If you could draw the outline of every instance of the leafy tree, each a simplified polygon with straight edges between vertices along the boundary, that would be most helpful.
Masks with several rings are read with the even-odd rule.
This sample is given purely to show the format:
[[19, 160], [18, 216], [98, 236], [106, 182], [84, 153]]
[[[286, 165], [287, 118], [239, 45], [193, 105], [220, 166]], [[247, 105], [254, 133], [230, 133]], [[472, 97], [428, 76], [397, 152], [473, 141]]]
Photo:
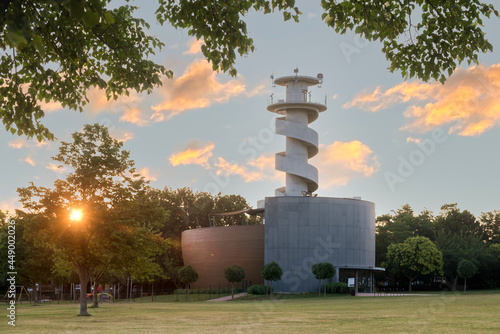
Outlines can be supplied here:
[[495, 256], [497, 257], [500, 262], [500, 244], [492, 244], [494, 245], [490, 245], [490, 247]]
[[46, 284], [50, 283], [50, 279], [53, 274], [52, 270], [54, 266], [54, 260], [56, 255], [48, 246], [41, 243], [37, 240], [37, 235], [38, 227], [49, 224], [49, 221], [39, 215], [26, 215], [19, 211], [19, 215], [15, 218], [16, 224], [16, 269], [19, 281], [27, 286], [31, 286], [33, 290], [33, 296], [34, 306], [38, 305], [39, 298], [36, 284]]
[[[181, 246], [181, 235], [183, 231], [200, 227], [219, 226], [224, 226], [230, 223], [239, 224], [248, 224], [257, 223], [257, 221], [250, 219], [243, 214], [233, 221], [230, 219], [226, 221], [220, 218], [215, 219], [215, 221], [209, 221], [209, 214], [236, 211], [244, 209], [249, 207], [248, 202], [242, 197], [238, 195], [215, 195], [205, 192], [196, 192], [187, 187], [176, 189], [172, 189], [167, 187], [161, 190], [154, 189], [150, 192], [150, 196], [154, 198], [165, 211], [169, 212], [168, 221], [162, 226], [161, 231], [163, 236], [171, 238], [173, 246], [169, 249], [168, 258], [172, 261], [171, 265], [175, 267], [181, 267], [183, 264]], [[165, 266], [166, 271], [169, 266]]]
[[451, 289], [456, 291], [456, 287], [458, 278], [457, 268], [460, 261], [466, 259], [474, 263], [478, 268], [487, 267], [494, 261], [492, 254], [486, 244], [482, 241], [480, 237], [473, 235], [468, 235], [463, 232], [457, 234], [450, 232], [442, 232], [437, 235], [436, 242], [438, 249], [442, 252], [444, 264], [443, 268], [445, 276], [451, 284]]
[[[25, 210], [40, 217], [39, 222], [32, 230], [43, 244], [51, 248], [57, 254], [55, 268], [63, 268], [70, 262], [78, 273], [81, 286], [80, 315], [88, 315], [86, 300], [87, 286], [91, 276], [97, 277], [102, 273], [112, 268], [119, 269], [135, 268], [137, 270], [154, 271], [158, 270], [158, 264], [154, 262], [154, 255], [165, 251], [168, 246], [167, 241], [156, 232], [165, 218], [165, 213], [158, 205], [144, 200], [147, 196], [147, 182], [135, 172], [129, 152], [122, 149], [123, 143], [112, 139], [106, 127], [96, 124], [85, 126], [82, 132], [73, 133], [73, 143], [62, 142], [58, 155], [53, 159], [74, 170], [63, 180], [55, 180], [53, 190], [33, 185], [17, 189]], [[81, 221], [69, 219], [70, 210], [77, 208], [83, 212]]]
[[39, 120], [45, 115], [41, 102], [55, 102], [74, 110], [83, 111], [83, 107], [88, 101], [86, 93], [89, 88], [94, 87], [105, 90], [107, 97], [116, 99], [120, 95], [124, 94], [128, 95], [130, 90], [151, 92], [152, 88], [161, 85], [161, 75], [172, 76], [170, 71], [148, 59], [156, 47], [160, 48], [164, 45], [156, 38], [146, 35], [144, 29], [150, 25], [144, 20], [133, 17], [133, 13], [137, 7], [127, 6], [111, 9], [106, 8], [109, 1], [105, 0], [84, 1], [78, 0], [61, 1], [57, 0], [33, 1], [10, 0], [1, 8], [0, 23], [0, 48], [3, 52], [0, 69], [0, 115], [7, 131], [30, 137], [36, 136], [38, 140], [53, 139], [53, 134]]
[[391, 244], [388, 248], [387, 258], [389, 265], [406, 276], [409, 280], [409, 291], [412, 291], [412, 282], [420, 274], [425, 275], [433, 273], [441, 274], [443, 267], [443, 256], [434, 243], [430, 239], [420, 236], [407, 238], [403, 243]]
[[479, 219], [482, 228], [484, 232], [485, 240], [486, 241], [491, 244], [500, 243], [500, 211], [490, 212], [482, 213]]
[[[5, 0], [0, 6], [0, 48], [3, 52], [0, 67], [0, 94], [5, 98], [0, 101], [0, 116], [7, 130], [30, 137], [53, 139], [53, 135], [39, 120], [45, 115], [40, 101], [56, 102], [75, 110], [81, 110], [87, 102], [86, 93], [90, 87], [105, 89], [108, 98], [115, 98], [132, 90], [149, 92], [161, 83], [160, 76], [172, 77], [172, 72], [147, 58], [164, 45], [156, 38], [149, 36], [143, 31], [149, 27], [148, 22], [133, 16], [136, 6], [126, 6], [110, 9], [110, 1], [53, 0], [37, 1]], [[482, 19], [498, 14], [493, 5], [476, 0], [459, 0], [458, 3], [426, 0], [403, 0], [381, 2], [322, 0], [324, 12], [322, 19], [337, 32], [344, 33], [349, 29], [369, 40], [378, 40], [383, 43], [382, 51], [391, 62], [390, 71], [400, 70], [404, 78], [415, 77], [428, 81], [432, 78], [444, 81], [446, 72], [449, 76], [462, 61], [478, 63], [478, 53], [492, 51], [492, 46], [485, 37], [482, 28]], [[212, 64], [214, 70], [221, 70], [235, 76], [236, 54], [246, 55], [254, 50], [254, 43], [248, 33], [244, 17], [252, 10], [269, 13], [275, 10], [283, 11], [284, 20], [298, 20], [300, 13], [293, 0], [282, 1], [270, 0], [228, 2], [218, 1], [159, 0], [156, 16], [158, 22], [187, 30], [189, 35], [204, 40], [201, 51]]]
[[232, 265], [225, 268], [224, 269], [224, 276], [226, 280], [232, 284], [232, 299], [234, 299], [234, 283], [236, 282], [240, 282], [245, 278], [245, 274], [244, 270], [241, 266], [237, 265]]
[[466, 259], [462, 259], [458, 264], [457, 268], [457, 272], [460, 277], [465, 279], [464, 280], [464, 295], [466, 292], [467, 278], [471, 278], [473, 276], [477, 273], [477, 268], [474, 264], [474, 263]]
[[454, 204], [444, 204], [441, 208], [441, 214], [436, 217], [434, 224], [435, 233], [448, 232], [454, 234], [474, 235], [483, 238], [483, 230], [480, 223], [473, 214], [466, 210], [462, 211], [461, 212], [456, 203]]
[[334, 266], [330, 263], [317, 263], [312, 266], [312, 272], [315, 276], [315, 278], [319, 280], [319, 288], [318, 293], [320, 297], [321, 284], [321, 280], [325, 280], [324, 289], [324, 297], [326, 297], [326, 279], [330, 279], [334, 276], [336, 272]]
[[[263, 279], [271, 282], [270, 297], [271, 299], [272, 295], [272, 282], [275, 281], [281, 280], [281, 278], [283, 274], [282, 268], [274, 261], [272, 261], [262, 267], [261, 272]], [[266, 290], [266, 295], [267, 293], [267, 288]]]
[[371, 41], [380, 41], [383, 46], [382, 50], [391, 64], [389, 68], [390, 71], [400, 70], [404, 78], [416, 77], [426, 81], [433, 79], [444, 82], [447, 76], [451, 75], [457, 66], [465, 60], [469, 64], [474, 63], [478, 64], [478, 54], [493, 51], [493, 46], [488, 42], [482, 29], [483, 18], [489, 18], [493, 12], [499, 18], [499, 12], [490, 4], [477, 0], [440, 1], [426, 0], [365, 1], [339, 0], [322, 0], [321, 4], [326, 12], [321, 16], [328, 25], [335, 29], [339, 33], [345, 33], [348, 29]]
[[387, 248], [390, 244], [397, 243], [401, 243], [409, 237], [418, 236], [424, 236], [431, 239], [434, 237], [433, 226], [433, 216], [431, 212], [427, 210], [422, 211], [419, 215], [416, 215], [409, 204], [405, 204], [393, 215], [387, 213], [376, 218], [376, 261], [377, 265], [382, 265], [386, 260]]
[[185, 284], [186, 300], [187, 302], [189, 299], [189, 285], [192, 283], [196, 282], [198, 279], [198, 274], [196, 270], [191, 266], [187, 265], [178, 270], [178, 277], [181, 282]]

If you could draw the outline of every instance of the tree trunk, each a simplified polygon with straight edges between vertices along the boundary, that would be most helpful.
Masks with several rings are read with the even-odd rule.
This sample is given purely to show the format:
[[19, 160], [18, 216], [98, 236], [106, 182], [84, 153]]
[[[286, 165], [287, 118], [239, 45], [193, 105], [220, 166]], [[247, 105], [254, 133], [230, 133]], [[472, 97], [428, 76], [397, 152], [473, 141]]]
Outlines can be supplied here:
[[141, 304], [143, 301], [143, 284], [141, 284], [141, 293], [140, 291], [141, 295], [140, 298], [141, 300]]
[[466, 284], [467, 277], [465, 277], [464, 280], [464, 294], [466, 294], [466, 288], [467, 282]]
[[190, 284], [186, 283], [185, 288], [185, 301], [188, 301], [189, 299], [189, 285]]
[[454, 277], [453, 276], [453, 280], [452, 291], [456, 291], [458, 280], [458, 275]]
[[96, 280], [94, 280], [93, 285], [93, 306], [94, 308], [98, 308], [99, 307], [98, 302], [98, 281]]
[[272, 282], [273, 282], [271, 279], [270, 284], [270, 294], [269, 298], [272, 299]]
[[324, 291], [324, 298], [326, 298], [326, 280], [325, 278]]
[[90, 279], [90, 275], [86, 268], [78, 267], [77, 268], [77, 269], [80, 281], [81, 288], [80, 289], [80, 316], [87, 316], [89, 315], [87, 309], [87, 283], [88, 285]]
[[34, 306], [38, 306], [38, 296], [36, 283], [33, 283], [33, 296]]
[[408, 291], [411, 292], [412, 292], [412, 286], [413, 278], [409, 278], [409, 287]]
[[320, 296], [321, 288], [320, 290], [321, 286], [321, 279], [317, 280], [319, 281], [318, 296], [320, 297]]
[[151, 296], [152, 294], [152, 302], [156, 301], [154, 299], [154, 283], [152, 283], [152, 289], [151, 292], [152, 290]]
[[133, 280], [131, 276], [130, 281], [130, 300], [134, 299], [135, 301], [135, 297], [133, 293]]
[[232, 291], [232, 299], [234, 299], [234, 282], [231, 283]]

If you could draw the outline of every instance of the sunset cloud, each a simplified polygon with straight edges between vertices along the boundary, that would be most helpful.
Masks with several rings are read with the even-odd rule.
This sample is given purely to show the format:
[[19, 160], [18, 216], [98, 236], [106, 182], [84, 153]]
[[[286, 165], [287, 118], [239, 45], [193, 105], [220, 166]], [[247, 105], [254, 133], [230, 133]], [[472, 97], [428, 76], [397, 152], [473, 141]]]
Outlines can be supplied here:
[[220, 156], [215, 164], [216, 168], [217, 168], [216, 173], [218, 175], [222, 174], [227, 175], [238, 175], [244, 178], [245, 182], [249, 182], [262, 181], [263, 177], [262, 173], [255, 171], [250, 171], [244, 166], [239, 165], [236, 163], [231, 163]]
[[59, 165], [52, 163], [50, 163], [46, 165], [46, 168], [57, 173], [59, 173], [61, 174], [66, 172], [68, 168], [64, 167], [59, 168]]
[[46, 141], [42, 141], [40, 142], [36, 140], [27, 140], [19, 138], [8, 142], [8, 146], [15, 149], [28, 148], [39, 148], [48, 145]]
[[120, 118], [120, 122], [126, 122], [134, 124], [141, 127], [144, 126], [149, 125], [150, 121], [146, 119], [141, 109], [137, 108], [132, 108], [125, 110], [121, 117]]
[[28, 157], [25, 158], [24, 161], [25, 162], [32, 166], [35, 166], [36, 164], [32, 158], [28, 156]]
[[157, 181], [158, 180], [156, 176], [152, 175], [149, 169], [150, 168], [145, 167], [139, 170], [138, 169], [138, 173], [143, 176], [146, 180], [155, 181]]
[[209, 160], [213, 155], [212, 151], [215, 147], [215, 144], [209, 143], [201, 148], [197, 143], [192, 143], [188, 145], [186, 150], [176, 153], [171, 155], [169, 159], [170, 163], [174, 166], [182, 165], [195, 164], [200, 165], [207, 169], [211, 169], [210, 165]]
[[202, 39], [198, 40], [195, 38], [191, 38], [188, 43], [188, 50], [182, 53], [185, 54], [196, 54], [201, 53], [201, 47], [204, 43], [204, 40]]
[[6, 213], [7, 211], [12, 214], [15, 213], [15, 209], [21, 209], [22, 207], [18, 200], [18, 197], [12, 197], [11, 199], [5, 200], [0, 201], [0, 210]]
[[399, 103], [414, 103], [405, 110], [404, 115], [410, 122], [401, 129], [419, 132], [427, 132], [439, 127], [448, 126], [450, 133], [457, 133], [462, 136], [477, 136], [500, 124], [500, 64], [489, 66], [474, 66], [467, 69], [459, 69], [448, 79], [444, 85], [438, 82], [426, 83], [416, 81], [403, 83], [384, 91], [379, 86], [372, 92], [368, 92], [357, 95], [352, 101], [344, 104], [345, 109], [355, 107], [373, 112], [378, 111]]
[[115, 129], [115, 128], [110, 131], [110, 135], [115, 139], [118, 141], [120, 141], [125, 142], [134, 138], [134, 134], [135, 133], [126, 131], [119, 129]]
[[39, 103], [43, 111], [48, 112], [48, 113], [53, 112], [58, 110], [63, 109], [62, 104], [59, 102], [50, 101], [48, 102], [43, 101], [39, 101]]
[[284, 174], [275, 170], [275, 161], [274, 154], [264, 154], [257, 158], [249, 161], [245, 164], [239, 164], [235, 162], [229, 162], [220, 156], [215, 164], [217, 175], [223, 174], [226, 175], [237, 175], [242, 177], [245, 182], [271, 181], [283, 179]]
[[8, 142], [8, 146], [12, 148], [19, 149], [23, 148], [26, 144], [26, 141], [21, 139], [17, 139]]
[[343, 142], [337, 141], [330, 145], [325, 145], [321, 144], [319, 154], [311, 160], [311, 163], [317, 167], [319, 171], [319, 183], [323, 188], [327, 188], [337, 186], [343, 186], [353, 179], [363, 177], [369, 177], [379, 170], [380, 166], [376, 157], [368, 146], [359, 141]]
[[220, 82], [216, 72], [213, 71], [211, 65], [205, 60], [197, 60], [190, 64], [183, 75], [176, 79], [168, 79], [164, 81], [162, 86], [157, 90], [164, 96], [164, 101], [156, 105], [152, 106], [154, 113], [152, 117], [153, 121], [160, 121], [167, 120], [187, 110], [194, 109], [205, 108], [215, 103], [224, 103], [228, 102], [230, 98], [241, 94], [245, 92], [245, 84], [241, 81], [237, 79], [230, 80], [224, 83]]
[[261, 83], [256, 86], [248, 92], [246, 94], [247, 97], [259, 96], [270, 92], [267, 85], [263, 83]]
[[123, 112], [127, 110], [132, 108], [136, 108], [142, 100], [141, 95], [134, 91], [130, 91], [129, 96], [124, 94], [120, 96], [117, 100], [112, 99], [112, 98], [108, 100], [106, 94], [105, 90], [96, 88], [92, 88], [87, 92], [87, 96], [89, 103], [85, 105], [85, 110], [91, 113], [95, 114], [105, 112]]
[[407, 137], [406, 142], [409, 143], [421, 143], [422, 140], [419, 138]]

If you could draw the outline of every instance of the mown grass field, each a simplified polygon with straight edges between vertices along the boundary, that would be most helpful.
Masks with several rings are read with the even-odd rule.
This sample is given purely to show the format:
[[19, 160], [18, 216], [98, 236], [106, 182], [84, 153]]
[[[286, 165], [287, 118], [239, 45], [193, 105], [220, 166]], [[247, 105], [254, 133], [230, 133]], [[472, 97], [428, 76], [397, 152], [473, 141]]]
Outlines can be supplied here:
[[9, 326], [5, 304], [1, 304], [2, 312], [0, 332], [11, 333], [211, 333], [398, 333], [500, 333], [500, 291], [488, 291], [486, 292], [471, 292], [466, 295], [459, 293], [438, 293], [428, 296], [357, 297], [345, 296], [330, 296], [325, 299], [314, 295], [296, 296], [285, 295], [275, 301], [248, 298], [240, 301], [214, 302], [197, 301], [197, 295], [190, 296], [193, 301], [186, 303], [180, 295], [177, 302], [173, 296], [153, 303], [146, 297], [144, 301], [109, 303], [103, 304], [98, 308], [89, 308], [90, 317], [78, 317], [79, 304], [45, 304], [36, 307], [25, 303], [17, 305], [16, 327]]

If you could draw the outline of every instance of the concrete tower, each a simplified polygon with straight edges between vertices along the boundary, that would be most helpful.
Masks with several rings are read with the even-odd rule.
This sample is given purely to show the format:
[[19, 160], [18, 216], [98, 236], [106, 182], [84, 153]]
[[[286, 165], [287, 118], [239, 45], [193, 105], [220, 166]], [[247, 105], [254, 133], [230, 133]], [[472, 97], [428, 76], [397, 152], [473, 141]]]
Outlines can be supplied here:
[[326, 109], [326, 103], [312, 102], [308, 88], [322, 83], [323, 76], [319, 74], [315, 77], [299, 76], [296, 68], [295, 75], [273, 78], [273, 84], [286, 87], [286, 97], [272, 100], [267, 109], [279, 115], [276, 121], [276, 133], [286, 137], [286, 152], [276, 153], [275, 168], [286, 173], [286, 186], [276, 189], [276, 196], [259, 201], [257, 208], [225, 213], [229, 216], [245, 212], [249, 214], [264, 214], [266, 223], [258, 225], [200, 228], [182, 232], [182, 248], [184, 263], [192, 265], [200, 273], [196, 288], [207, 288], [225, 282], [222, 271], [227, 265], [237, 264], [243, 266], [247, 277], [254, 284], [260, 284], [263, 280], [260, 271], [263, 265], [274, 261], [279, 264], [283, 271], [282, 279], [272, 284], [275, 292], [303, 292], [318, 291], [318, 281], [310, 270], [315, 263], [329, 262], [337, 269], [333, 282], [353, 282], [356, 291], [372, 292], [374, 285], [373, 272], [385, 270], [375, 267], [375, 204], [358, 198], [338, 198], [310, 196], [318, 187], [318, 170], [307, 161], [318, 153], [318, 134], [308, 127]]
[[319, 74], [315, 77], [303, 76], [298, 76], [298, 69], [294, 69], [295, 75], [280, 77], [274, 80], [273, 84], [286, 87], [286, 99], [278, 99], [277, 103], [272, 100], [267, 110], [284, 116], [276, 118], [276, 133], [286, 136], [286, 151], [277, 153], [275, 157], [275, 169], [286, 173], [286, 186], [276, 189], [275, 196], [302, 196], [309, 195], [318, 189], [318, 172], [316, 168], [308, 163], [308, 159], [314, 157], [318, 152], [318, 133], [307, 126], [317, 119], [320, 113], [327, 109], [325, 104], [312, 102], [308, 88], [322, 83], [323, 74]]

